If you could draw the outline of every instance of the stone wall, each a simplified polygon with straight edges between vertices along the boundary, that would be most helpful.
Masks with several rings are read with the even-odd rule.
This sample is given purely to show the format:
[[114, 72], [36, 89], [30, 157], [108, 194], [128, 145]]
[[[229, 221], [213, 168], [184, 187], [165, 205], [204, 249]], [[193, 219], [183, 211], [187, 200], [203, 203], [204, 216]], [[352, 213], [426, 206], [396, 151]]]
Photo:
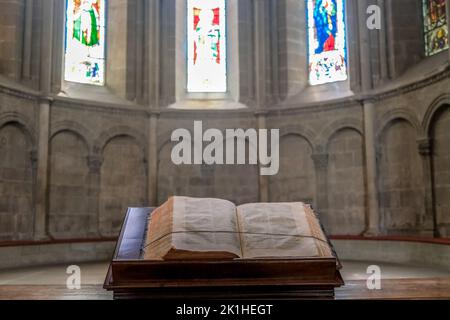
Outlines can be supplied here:
[[8, 76], [14, 79], [20, 79], [21, 76], [22, 50], [24, 27], [24, 0], [1, 0], [0, 5], [1, 10], [0, 17], [0, 34], [2, 34], [0, 41], [0, 73]]
[[[81, 103], [69, 104], [62, 101], [52, 104], [49, 171], [48, 234], [56, 238], [72, 238], [116, 235], [127, 206], [158, 205], [173, 194], [206, 197], [221, 197], [239, 204], [261, 200], [259, 171], [257, 166], [176, 166], [171, 162], [170, 155], [174, 144], [169, 141], [172, 130], [176, 128], [192, 128], [194, 120], [203, 120], [206, 128], [250, 128], [254, 126], [251, 113], [245, 111], [205, 115], [201, 112], [172, 111], [161, 114], [158, 121], [157, 156], [157, 202], [149, 203], [149, 140], [147, 136], [148, 118], [138, 110], [126, 111], [112, 107], [96, 107]], [[267, 178], [270, 201], [303, 201], [314, 204], [330, 234], [362, 234], [367, 226], [367, 204], [362, 107], [351, 102], [344, 105], [326, 107], [318, 106], [319, 110], [300, 108], [268, 116], [268, 128], [281, 128], [280, 157], [280, 170], [278, 174]], [[422, 89], [382, 100], [377, 105], [377, 127], [379, 140], [377, 147], [378, 192], [380, 207], [380, 228], [382, 233], [399, 234], [432, 233], [432, 216], [427, 212], [426, 197], [427, 175], [423, 172], [427, 156], [430, 160], [435, 190], [438, 228], [443, 236], [448, 233], [447, 186], [446, 178], [450, 163], [446, 154], [449, 141], [447, 99], [439, 108], [432, 105], [422, 108], [420, 101], [415, 105], [430, 113], [429, 157], [419, 142], [427, 139], [418, 134], [416, 124], [427, 121], [412, 109], [405, 109], [400, 104], [415, 100], [425, 92], [436, 99], [446, 93], [445, 85], [450, 82], [446, 79]], [[34, 113], [9, 112], [8, 108], [24, 99], [2, 92], [3, 101], [9, 100], [9, 104], [0, 104], [1, 180], [1, 215], [3, 239], [28, 239], [33, 237], [34, 210], [33, 193], [36, 187], [33, 155], [38, 147], [36, 140], [30, 138], [29, 133], [38, 130]], [[38, 109], [38, 103], [29, 107]]]
[[92, 207], [92, 201], [89, 197], [89, 170], [87, 161], [88, 153], [89, 152], [86, 144], [80, 136], [71, 132], [65, 131], [57, 134], [51, 139], [50, 146], [50, 163], [49, 194], [49, 232], [52, 237], [56, 238], [67, 237], [72, 238], [89, 236], [95, 223], [96, 216]]
[[432, 134], [433, 152], [432, 156], [433, 162], [433, 178], [435, 189], [435, 199], [437, 227], [440, 233], [445, 236], [450, 236], [450, 166], [450, 134], [449, 130], [450, 120], [450, 110], [448, 106], [444, 109], [438, 111], [440, 112], [436, 116], [431, 130]]
[[343, 129], [335, 134], [329, 142], [329, 156], [328, 175], [327, 179], [328, 183], [328, 209], [326, 213], [323, 217], [323, 222], [327, 229], [332, 234], [362, 234], [366, 229], [366, 204], [364, 159], [363, 140], [360, 132], [350, 129]]
[[34, 173], [32, 159], [32, 155], [30, 150], [31, 142], [21, 127], [16, 124], [7, 124], [0, 129], [0, 239], [6, 240], [13, 239], [19, 240], [32, 238], [34, 229], [33, 222], [34, 213], [33, 206], [33, 187]]
[[415, 131], [412, 125], [406, 121], [397, 119], [391, 123], [384, 131], [382, 140], [380, 145], [379, 164], [380, 212], [383, 223], [388, 232], [398, 233], [403, 230], [414, 233], [416, 228], [420, 226], [420, 216], [425, 211], [423, 177], [421, 158], [418, 152], [417, 143], [415, 136]]
[[280, 169], [278, 174], [269, 178], [269, 198], [271, 202], [297, 201], [301, 201], [312, 204], [315, 204], [316, 199], [315, 195], [316, 175], [312, 155], [313, 151], [310, 142], [300, 135], [289, 134], [281, 138], [280, 145]]
[[[117, 236], [127, 206], [156, 206], [172, 195], [225, 198], [238, 204], [259, 201], [303, 201], [313, 204], [329, 233], [337, 235], [359, 235], [367, 233], [373, 225], [377, 234], [450, 235], [450, 157], [449, 153], [450, 55], [446, 52], [426, 59], [415, 53], [406, 59], [405, 52], [418, 49], [421, 35], [414, 33], [420, 21], [411, 20], [411, 25], [402, 27], [407, 17], [420, 15], [416, 7], [412, 7], [398, 20], [402, 6], [391, 3], [385, 9], [393, 14], [385, 33], [369, 34], [367, 40], [359, 26], [365, 25], [365, 19], [354, 14], [349, 17], [349, 64], [351, 68], [349, 81], [316, 87], [307, 86], [305, 51], [299, 52], [305, 44], [304, 8], [294, 1], [232, 1], [234, 10], [229, 19], [236, 30], [231, 43], [239, 48], [232, 55], [232, 94], [222, 101], [184, 100], [177, 93], [180, 83], [176, 50], [182, 41], [175, 18], [183, 0], [157, 1], [113, 1], [109, 14], [119, 18], [120, 24], [112, 27], [107, 52], [108, 74], [105, 88], [61, 83], [63, 18], [42, 19], [43, 4], [57, 13], [64, 9], [63, 2], [57, 0], [54, 8], [47, 2], [32, 1], [33, 17], [22, 23], [19, 12], [28, 12], [21, 1], [0, 1], [1, 8], [12, 12], [11, 25], [32, 27], [24, 44], [24, 54], [1, 55], [0, 67], [21, 56], [28, 58], [20, 64], [23, 75], [0, 68], [0, 240], [91, 238]], [[194, 120], [202, 120], [205, 129], [261, 128], [280, 129], [280, 171], [276, 176], [260, 177], [258, 166], [248, 165], [228, 166], [175, 166], [170, 159], [173, 144], [169, 139], [173, 130], [181, 127], [192, 131]], [[349, 12], [354, 13], [364, 7], [349, 0]], [[369, 52], [356, 50], [363, 41], [369, 41]], [[381, 43], [394, 39], [401, 44], [384, 48]], [[20, 47], [20, 39], [6, 43], [15, 48]], [[11, 38], [0, 36], [2, 45]], [[370, 117], [368, 105], [373, 107], [374, 114]], [[149, 29], [146, 33], [138, 32], [143, 26]], [[369, 68], [373, 72], [367, 76], [363, 71]], [[374, 145], [376, 155], [368, 152]], [[51, 31], [45, 37], [40, 30]]]

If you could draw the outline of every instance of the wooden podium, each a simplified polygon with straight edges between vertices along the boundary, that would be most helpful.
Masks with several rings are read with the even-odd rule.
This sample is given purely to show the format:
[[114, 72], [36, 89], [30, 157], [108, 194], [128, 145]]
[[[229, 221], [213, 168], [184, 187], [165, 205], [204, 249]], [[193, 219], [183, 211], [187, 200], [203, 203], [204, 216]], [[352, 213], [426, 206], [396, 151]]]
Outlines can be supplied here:
[[334, 299], [334, 289], [345, 284], [338, 270], [335, 258], [281, 259], [241, 259], [230, 261], [148, 261], [142, 259], [142, 249], [146, 235], [147, 221], [154, 208], [130, 208], [126, 215], [111, 263], [104, 284], [104, 288], [114, 292], [114, 299], [206, 299], [210, 300], [221, 299], [237, 300], [242, 299]]

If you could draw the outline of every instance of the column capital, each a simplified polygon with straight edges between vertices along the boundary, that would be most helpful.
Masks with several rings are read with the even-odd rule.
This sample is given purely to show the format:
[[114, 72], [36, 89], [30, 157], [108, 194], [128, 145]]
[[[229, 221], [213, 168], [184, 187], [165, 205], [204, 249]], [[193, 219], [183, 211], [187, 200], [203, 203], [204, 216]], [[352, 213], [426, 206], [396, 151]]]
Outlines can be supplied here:
[[159, 118], [161, 114], [161, 111], [158, 109], [151, 109], [147, 112], [149, 117]]
[[254, 115], [257, 117], [264, 117], [268, 115], [268, 110], [264, 109], [258, 109], [254, 111]]
[[92, 156], [87, 157], [87, 164], [89, 169], [91, 173], [100, 173], [100, 171], [103, 161], [103, 157], [96, 155]]
[[425, 138], [421, 139], [418, 139], [417, 142], [418, 150], [419, 154], [423, 156], [427, 156], [431, 155], [432, 147], [431, 139]]
[[316, 153], [311, 155], [313, 161], [317, 169], [326, 169], [328, 166], [329, 154], [327, 153]]
[[31, 164], [33, 169], [37, 169], [38, 161], [38, 152], [37, 150], [33, 150], [31, 151], [30, 152], [30, 156]]

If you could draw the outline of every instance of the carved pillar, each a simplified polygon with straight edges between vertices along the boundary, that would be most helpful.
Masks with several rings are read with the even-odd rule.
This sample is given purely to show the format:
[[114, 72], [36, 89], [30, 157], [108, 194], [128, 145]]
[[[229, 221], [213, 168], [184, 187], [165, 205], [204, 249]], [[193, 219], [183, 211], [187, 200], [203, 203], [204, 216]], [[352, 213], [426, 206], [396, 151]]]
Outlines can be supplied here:
[[316, 189], [315, 204], [317, 212], [321, 215], [326, 215], [328, 210], [328, 171], [329, 157], [328, 153], [322, 152], [311, 155], [315, 166], [316, 172]]
[[[267, 127], [266, 119], [267, 115], [264, 110], [267, 102], [266, 95], [266, 66], [267, 62], [266, 51], [267, 37], [268, 33], [266, 31], [267, 26], [265, 18], [267, 7], [267, 0], [253, 1], [254, 17], [254, 45], [256, 49], [255, 58], [255, 80], [256, 106], [257, 110], [255, 114], [258, 129], [266, 129]], [[269, 202], [269, 177], [261, 175], [259, 169], [259, 200], [262, 202]]]
[[146, 28], [148, 36], [147, 40], [148, 44], [147, 55], [147, 60], [149, 64], [147, 72], [148, 85], [146, 90], [149, 107], [149, 116], [147, 130], [148, 147], [147, 152], [147, 201], [150, 206], [154, 206], [158, 205], [158, 192], [157, 188], [158, 170], [158, 141], [157, 137], [160, 101], [161, 84], [163, 81], [160, 74], [161, 54], [160, 56], [161, 48], [160, 35], [162, 31], [160, 18], [161, 14], [162, 4], [160, 0], [153, 0], [149, 1], [145, 1], [146, 9]]
[[157, 190], [158, 168], [158, 147], [157, 142], [158, 122], [159, 112], [151, 112], [150, 114], [148, 130], [148, 139], [149, 143], [148, 148], [147, 167], [148, 177], [148, 202], [150, 206], [154, 206], [158, 205], [158, 194]]
[[434, 205], [432, 166], [432, 154], [431, 141], [427, 138], [417, 140], [418, 147], [418, 151], [421, 156], [423, 168], [423, 182], [425, 195], [425, 211], [422, 216], [417, 217], [417, 225], [422, 227], [425, 233], [430, 233], [438, 238], [438, 232], [435, 209]]
[[[39, 122], [38, 145], [38, 160], [37, 173], [36, 196], [35, 239], [43, 239], [47, 237], [48, 188], [49, 164], [49, 148], [50, 126], [50, 116], [51, 98], [42, 98], [39, 103]], [[42, 1], [42, 33], [46, 35], [42, 38], [41, 45], [40, 74], [40, 89], [44, 97], [50, 95], [52, 75], [52, 57], [54, 6], [54, 0]]]
[[387, 38], [387, 26], [385, 16], [386, 18], [386, 5], [385, 0], [377, 0], [378, 5], [381, 9], [382, 29], [378, 30], [379, 38], [379, 43], [380, 65], [380, 74], [381, 82], [386, 81], [389, 77], [388, 59]]
[[267, 35], [266, 29], [267, 25], [265, 20], [266, 0], [253, 1], [254, 11], [254, 45], [256, 49], [254, 57], [255, 61], [255, 81], [256, 103], [257, 108], [262, 109], [266, 107], [266, 73], [267, 66], [266, 51]]
[[88, 193], [87, 195], [89, 203], [89, 208], [93, 214], [96, 214], [95, 224], [90, 226], [89, 234], [93, 236], [101, 236], [100, 228], [101, 224], [100, 219], [100, 205], [99, 207], [100, 199], [101, 173], [101, 167], [103, 162], [103, 158], [98, 155], [94, 155], [87, 158], [89, 171], [88, 189]]
[[49, 125], [50, 117], [50, 102], [44, 99], [39, 105], [39, 121], [38, 144], [37, 157], [38, 155], [36, 174], [35, 210], [35, 217], [34, 236], [36, 240], [47, 238], [47, 220], [49, 183], [48, 179], [49, 173], [49, 145], [50, 123]]
[[[375, 106], [373, 101], [363, 100], [364, 128], [366, 171], [366, 188], [368, 203], [367, 209], [368, 211], [368, 227], [366, 231], [366, 235], [375, 235], [379, 234], [379, 205], [377, 188], [376, 165], [376, 157], [375, 120]], [[362, 92], [367, 93], [373, 86], [371, 59], [372, 55], [371, 53], [369, 31], [366, 25], [366, 11], [368, 5], [367, 0], [357, 1], [359, 16], [360, 33], [359, 31], [360, 59], [361, 81]]]
[[136, 58], [135, 69], [135, 91], [134, 96], [135, 100], [139, 103], [143, 103], [143, 96], [144, 64], [144, 59], [145, 51], [144, 47], [145, 39], [145, 27], [144, 23], [146, 14], [145, 9], [145, 5], [143, 0], [138, 0], [140, 1], [136, 1], [135, 13], [136, 19], [136, 38], [137, 40], [135, 44], [136, 45], [135, 60]]
[[26, 0], [25, 3], [24, 31], [23, 50], [22, 76], [26, 79], [30, 79], [31, 73], [31, 60], [32, 48], [33, 16], [33, 0]]
[[[34, 204], [36, 203], [36, 189], [37, 181], [38, 159], [38, 154], [37, 150], [32, 149], [29, 154], [31, 166], [31, 173], [32, 177], [31, 184], [31, 203]], [[36, 215], [36, 207], [32, 205], [31, 209], [32, 211], [31, 213], [34, 218]], [[34, 232], [35, 226], [34, 226], [32, 231], [28, 234], [27, 235], [28, 238], [33, 238], [34, 236]], [[0, 142], [0, 151], [1, 149], [1, 140]], [[15, 235], [17, 234], [17, 230], [15, 230]]]
[[[259, 168], [258, 172], [259, 176], [259, 198], [260, 202], [269, 202], [269, 177], [266, 175], [261, 175], [261, 164], [259, 164]], [[256, 112], [257, 122], [258, 128], [259, 130], [268, 128], [267, 127], [266, 122], [266, 116], [267, 116], [266, 112]], [[268, 144], [268, 148], [270, 148], [270, 144]], [[270, 137], [270, 134], [267, 136]], [[272, 150], [269, 151], [272, 153]]]
[[358, 9], [359, 35], [360, 60], [361, 86], [363, 92], [367, 92], [369, 90], [373, 87], [372, 71], [372, 67], [371, 63], [372, 59], [372, 54], [370, 40], [370, 36], [369, 31], [367, 27], [367, 23], [366, 19], [367, 15], [366, 11], [368, 6], [367, 0], [358, 0], [357, 5]]
[[364, 101], [363, 105], [364, 111], [364, 128], [365, 148], [366, 170], [367, 200], [368, 198], [368, 228], [366, 231], [366, 235], [375, 235], [379, 234], [379, 203], [377, 187], [376, 153], [376, 143], [374, 127], [375, 125], [375, 104], [371, 101]]

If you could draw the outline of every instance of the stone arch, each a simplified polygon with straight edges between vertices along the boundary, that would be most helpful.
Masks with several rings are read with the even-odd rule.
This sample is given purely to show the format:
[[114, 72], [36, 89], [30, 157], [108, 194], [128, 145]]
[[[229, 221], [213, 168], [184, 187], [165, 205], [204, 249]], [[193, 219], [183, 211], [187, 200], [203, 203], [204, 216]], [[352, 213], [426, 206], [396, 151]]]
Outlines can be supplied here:
[[[174, 143], [170, 139], [166, 139], [158, 148], [158, 180], [157, 184], [158, 194], [158, 203], [164, 202], [170, 195], [182, 195], [200, 197], [211, 197], [218, 196], [222, 198], [226, 198], [236, 203], [253, 202], [258, 201], [259, 196], [258, 181], [258, 165], [248, 165], [248, 150], [252, 149], [257, 152], [257, 145], [250, 145], [248, 139], [245, 139], [246, 157], [246, 164], [233, 166], [211, 165], [184, 165], [176, 166], [171, 160], [171, 148]], [[221, 140], [226, 151], [227, 136], [225, 132], [221, 131], [223, 140]], [[185, 129], [190, 132], [192, 138], [193, 134], [191, 130]], [[226, 156], [224, 152], [224, 161]]]
[[37, 136], [33, 128], [27, 118], [26, 118], [22, 115], [20, 113], [14, 112], [9, 112], [2, 114], [0, 117], [0, 128], [11, 123], [18, 125], [21, 129], [27, 136], [29, 140], [31, 148], [33, 149], [36, 147], [37, 141]]
[[427, 109], [422, 122], [422, 126], [423, 130], [427, 135], [430, 134], [430, 130], [432, 129], [432, 125], [435, 118], [435, 117], [442, 108], [446, 106], [450, 105], [450, 94], [444, 94], [435, 99], [430, 105]]
[[269, 191], [270, 201], [278, 202], [285, 201], [302, 201], [306, 203], [314, 204], [316, 200], [316, 174], [312, 156], [314, 151], [312, 144], [307, 138], [297, 132], [291, 131], [291, 133], [285, 133], [280, 139], [280, 166], [278, 175], [269, 177]]
[[50, 141], [49, 149], [50, 153], [49, 160], [49, 218], [48, 222], [49, 228], [49, 234], [55, 238], [78, 238], [89, 237], [95, 235], [96, 229], [96, 218], [95, 207], [90, 196], [90, 171], [88, 165], [88, 158], [90, 150], [85, 138], [80, 133], [69, 128], [64, 128], [53, 135]]
[[98, 220], [99, 226], [99, 231], [102, 236], [118, 236], [126, 211], [128, 207], [141, 207], [146, 205], [148, 193], [147, 190], [148, 185], [147, 176], [146, 155], [140, 142], [133, 136], [125, 134], [121, 130], [122, 134], [109, 135], [102, 147], [101, 157], [102, 161], [99, 174], [99, 216]]
[[434, 207], [435, 218], [437, 231], [440, 236], [446, 237], [450, 237], [450, 133], [448, 129], [450, 126], [450, 104], [445, 100], [441, 99], [439, 103], [434, 104], [430, 109], [430, 111], [424, 122], [427, 131], [431, 140], [432, 152], [431, 151], [433, 194], [435, 202]]
[[329, 147], [329, 143], [334, 136], [343, 130], [348, 129], [355, 131], [364, 137], [364, 132], [362, 124], [362, 120], [354, 118], [346, 118], [337, 120], [328, 125], [319, 135], [317, 139], [316, 146], [320, 149], [324, 150], [317, 150], [320, 152], [327, 152]]
[[[166, 131], [163, 133], [158, 135], [158, 141], [162, 142], [158, 144], [158, 155], [164, 147], [169, 144], [175, 143], [177, 142], [172, 142], [171, 138], [173, 130], [169, 130], [171, 131]], [[183, 128], [186, 130], [190, 133], [191, 141], [194, 134], [192, 129]]]
[[[158, 135], [158, 141], [162, 142], [158, 144], [157, 159], [157, 203], [161, 204], [166, 201], [169, 196], [176, 195], [188, 195], [182, 188], [183, 185], [188, 186], [190, 182], [189, 174], [194, 174], [195, 171], [192, 171], [190, 166], [184, 169], [174, 164], [171, 159], [171, 151], [173, 147], [177, 142], [173, 142], [171, 139], [173, 129], [164, 132]], [[193, 137], [193, 130], [185, 128], [190, 134], [191, 139]]]
[[[256, 145], [256, 146], [250, 142], [248, 138], [245, 139], [246, 148], [246, 152], [247, 154], [247, 150], [253, 149], [254, 153], [255, 151], [258, 158], [258, 145]], [[226, 158], [225, 152], [226, 150], [226, 144], [229, 139], [230, 141], [230, 138], [226, 136], [226, 133], [222, 132], [223, 136], [223, 145], [225, 149], [224, 152], [224, 158]], [[257, 139], [259, 139], [258, 132], [257, 134]], [[234, 140], [242, 140], [237, 138]], [[270, 139], [270, 134], [269, 137]], [[258, 144], [258, 142], [256, 143]], [[247, 147], [248, 145], [248, 149]], [[245, 132], [245, 129], [244, 130]]]
[[[244, 139], [234, 139], [235, 147], [235, 165], [213, 165], [206, 169], [206, 177], [210, 176], [212, 180], [213, 197], [222, 197], [239, 205], [240, 204], [256, 202], [259, 200], [259, 166], [254, 164], [250, 164], [249, 161], [250, 152], [253, 151], [258, 164], [258, 145], [251, 144], [248, 138]], [[244, 140], [245, 156], [245, 164], [239, 165], [237, 163], [237, 154], [236, 149], [238, 140]], [[228, 152], [226, 148], [226, 143], [231, 139], [223, 132], [224, 160], [226, 160], [226, 156], [225, 152]]]
[[379, 123], [378, 128], [376, 132], [376, 141], [379, 142], [382, 137], [382, 135], [389, 126], [394, 122], [399, 120], [403, 120], [409, 123], [414, 129], [416, 133], [417, 138], [424, 136], [424, 131], [421, 124], [419, 120], [414, 113], [409, 110], [405, 109], [396, 109], [398, 110], [393, 110], [386, 113], [382, 116], [378, 122]]
[[144, 154], [145, 160], [147, 156], [147, 148], [146, 137], [139, 131], [135, 129], [128, 126], [118, 126], [109, 129], [101, 133], [99, 137], [95, 140], [93, 148], [94, 149], [94, 153], [98, 154], [102, 154], [105, 148], [110, 141], [117, 137], [123, 136], [127, 136], [134, 139], [138, 144], [142, 150]]
[[314, 143], [316, 139], [316, 133], [312, 130], [311, 129], [304, 126], [292, 125], [294, 126], [289, 126], [281, 128], [280, 131], [280, 139], [285, 136], [292, 135], [296, 135], [301, 137], [305, 139], [311, 147], [313, 150], [314, 148]]
[[326, 229], [330, 233], [336, 235], [360, 235], [366, 228], [366, 203], [364, 159], [364, 150], [363, 137], [360, 131], [354, 125], [350, 126], [348, 122], [334, 127], [331, 135], [325, 135], [330, 138], [327, 142], [328, 164], [327, 172], [328, 210], [321, 216]]
[[68, 131], [73, 133], [83, 140], [90, 153], [92, 151], [92, 147], [93, 137], [92, 132], [82, 125], [76, 122], [68, 120], [64, 120], [56, 123], [51, 127], [50, 134], [50, 140], [59, 133], [64, 131]]
[[418, 135], [421, 135], [421, 126], [417, 126], [418, 122], [411, 122], [411, 119], [393, 114], [385, 124], [377, 137], [378, 153], [377, 159], [379, 200], [380, 212], [380, 223], [386, 233], [391, 234], [413, 234], [417, 231], [418, 223], [421, 217], [425, 215], [425, 193], [423, 181], [423, 167], [417, 144]]
[[35, 173], [31, 151], [32, 147], [32, 142], [30, 134], [25, 123], [16, 117], [3, 117], [0, 121], [0, 240], [29, 240], [33, 238], [34, 194], [33, 185], [35, 178]]
[[[159, 137], [158, 141], [163, 141], [158, 147], [158, 155], [166, 146], [177, 142], [172, 142], [171, 138], [166, 138], [167, 136], [171, 136], [172, 131], [164, 133], [158, 136]], [[223, 138], [222, 143], [223, 141], [223, 146], [225, 147], [227, 139], [226, 134], [227, 133], [222, 130], [221, 131]], [[189, 129], [184, 129], [187, 130], [190, 134], [191, 140], [190, 138], [191, 143], [193, 143], [192, 139], [193, 135], [193, 131]], [[257, 153], [258, 148], [257, 144], [256, 146], [250, 143], [250, 145]], [[248, 142], [248, 139], [245, 140]], [[244, 131], [246, 130], [245, 128]]]

